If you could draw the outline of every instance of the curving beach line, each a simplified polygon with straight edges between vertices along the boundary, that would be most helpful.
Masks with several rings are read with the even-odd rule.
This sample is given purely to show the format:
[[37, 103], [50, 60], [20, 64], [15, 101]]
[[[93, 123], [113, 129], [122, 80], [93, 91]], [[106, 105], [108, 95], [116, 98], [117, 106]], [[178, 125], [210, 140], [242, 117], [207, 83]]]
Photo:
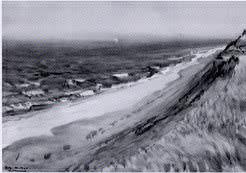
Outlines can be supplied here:
[[26, 114], [28, 118], [22, 118], [18, 120], [4, 122], [2, 128], [3, 137], [2, 146], [3, 148], [11, 144], [16, 141], [29, 137], [44, 135], [52, 135], [51, 130], [52, 128], [73, 122], [74, 121], [82, 119], [87, 119], [100, 116], [106, 113], [127, 109], [137, 103], [146, 96], [150, 95], [156, 91], [161, 90], [167, 86], [167, 84], [179, 78], [180, 77], [179, 72], [191, 66], [199, 63], [199, 59], [210, 55], [223, 48], [222, 46], [218, 48], [214, 48], [204, 53], [197, 53], [195, 58], [193, 58], [190, 62], [180, 63], [175, 66], [169, 67], [162, 71], [161, 76], [160, 74], [156, 75], [149, 79], [147, 79], [143, 82], [138, 82], [130, 87], [128, 87], [117, 89], [113, 89], [98, 95], [92, 97], [85, 100], [80, 100], [73, 103], [69, 102], [67, 103], [59, 104], [49, 109], [34, 113], [28, 113]]

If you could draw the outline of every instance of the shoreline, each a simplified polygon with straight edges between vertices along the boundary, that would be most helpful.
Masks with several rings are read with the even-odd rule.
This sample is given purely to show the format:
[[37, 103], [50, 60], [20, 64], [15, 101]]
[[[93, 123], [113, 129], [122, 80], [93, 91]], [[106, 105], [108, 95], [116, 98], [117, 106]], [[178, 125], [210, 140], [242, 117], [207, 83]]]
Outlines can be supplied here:
[[[166, 74], [165, 73], [172, 68], [182, 65], [183, 64], [191, 63], [196, 57], [197, 56], [205, 53], [212, 49], [223, 48], [220, 46], [216, 46], [215, 48], [210, 46], [205, 47], [201, 47], [199, 51], [196, 53], [192, 53], [193, 56], [196, 56], [187, 62], [182, 62], [177, 64], [164, 67], [159, 69], [159, 72], [155, 73], [154, 75], [150, 77], [146, 77], [146, 76], [135, 81], [113, 85], [109, 88], [101, 88], [102, 92], [96, 93], [90, 96], [86, 97], [80, 97], [76, 99], [70, 99], [63, 101], [62, 100], [58, 102], [54, 103], [47, 104], [43, 109], [31, 111], [33, 110], [31, 110], [18, 114], [17, 114], [10, 116], [10, 115], [3, 117], [3, 123], [10, 121], [18, 121], [23, 118], [25, 119], [30, 117], [41, 112], [52, 109], [53, 107], [65, 105], [70, 104], [76, 104], [77, 102], [81, 103], [85, 101], [85, 102], [89, 100], [104, 94], [113, 93], [111, 92], [116, 92], [119, 90], [128, 88], [145, 82], [161, 76]], [[85, 90], [86, 91], [91, 91], [89, 90]], [[75, 92], [79, 92], [79, 90]], [[83, 90], [81, 90], [81, 91], [85, 91]]]
[[[5, 139], [3, 137], [3, 148], [18, 140], [33, 136], [48, 135], [48, 136], [53, 135], [50, 129], [84, 119], [89, 119], [101, 116], [105, 114], [110, 112], [123, 110], [133, 106], [156, 91], [162, 90], [172, 83], [179, 79], [181, 77], [178, 73], [192, 65], [192, 62], [197, 63], [197, 60], [204, 56], [208, 56], [213, 50], [215, 52], [218, 48], [210, 50], [207, 54], [201, 54], [195, 60], [184, 65], [183, 63], [173, 66], [173, 71], [166, 71], [171, 73], [166, 76], [163, 74], [154, 78], [148, 80], [148, 81], [129, 87], [122, 88], [105, 92], [96, 96], [86, 99], [80, 100], [76, 100], [76, 102], [64, 103], [55, 106], [50, 109], [39, 112], [29, 114], [28, 118], [21, 118], [20, 120], [12, 121], [8, 121], [3, 124], [3, 132]], [[130, 96], [123, 100], [119, 100], [115, 102], [118, 98], [124, 98], [126, 93]], [[68, 114], [74, 114], [69, 119], [65, 118]], [[135, 96], [136, 91], [142, 91]], [[81, 116], [81, 112], [87, 115], [85, 116]], [[94, 111], [89, 110], [93, 107], [95, 107]], [[64, 114], [57, 116], [55, 114]], [[110, 101], [108, 104], [106, 100]], [[71, 111], [72, 108], [75, 111]], [[29, 132], [32, 131], [32, 134]]]
[[[47, 101], [45, 94], [44, 96], [39, 96], [35, 99], [32, 102], [31, 100], [26, 102], [14, 103], [10, 105], [3, 105], [3, 122], [18, 120], [21, 118], [25, 118], [27, 114], [37, 113], [51, 108], [57, 105], [61, 104], [65, 102], [72, 103], [77, 101], [86, 100], [87, 100], [92, 97], [103, 94], [105, 92], [109, 92], [116, 89], [116, 90], [121, 89], [126, 87], [130, 87], [135, 85], [152, 79], [153, 78], [158, 77], [164, 71], [169, 68], [177, 65], [181, 63], [190, 62], [197, 56], [197, 54], [206, 52], [207, 51], [214, 47], [210, 46], [196, 48], [193, 50], [189, 48], [190, 54], [179, 57], [185, 59], [186, 56], [191, 57], [193, 57], [182, 62], [168, 65], [169, 66], [162, 67], [156, 66], [160, 68], [158, 70], [154, 72], [153, 76], [150, 77], [145, 75], [138, 79], [133, 81], [129, 80], [128, 82], [123, 82], [118, 84], [114, 84], [110, 87], [100, 87], [100, 91], [93, 90], [88, 88], [86, 89], [73, 90], [65, 92], [64, 93], [64, 94], [59, 96], [59, 98], [53, 98], [56, 100], [49, 99], [49, 97]], [[38, 100], [43, 98], [45, 100], [41, 101], [40, 100]], [[215, 47], [220, 47], [222, 45], [218, 45]], [[102, 85], [99, 82], [98, 85]], [[29, 94], [33, 94], [31, 91]], [[85, 95], [83, 94], [88, 94], [89, 92], [89, 95]], [[155, 68], [153, 65], [153, 69]], [[114, 74], [111, 75], [114, 76]]]

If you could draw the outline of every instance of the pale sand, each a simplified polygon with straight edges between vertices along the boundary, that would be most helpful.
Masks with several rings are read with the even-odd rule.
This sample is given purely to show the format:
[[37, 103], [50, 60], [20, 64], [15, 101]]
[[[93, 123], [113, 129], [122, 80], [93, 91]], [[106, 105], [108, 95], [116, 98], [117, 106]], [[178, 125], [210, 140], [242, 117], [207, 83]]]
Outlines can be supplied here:
[[[98, 113], [99, 116], [81, 117], [73, 121], [63, 125], [50, 126], [49, 135], [39, 135], [19, 140], [10, 145], [3, 150], [3, 161], [4, 165], [13, 168], [23, 167], [28, 168], [28, 171], [53, 171], [76, 170], [83, 170], [84, 165], [91, 162], [90, 167], [96, 166], [99, 171], [102, 167], [110, 165], [110, 161], [117, 159], [128, 157], [137, 152], [139, 148], [149, 146], [162, 135], [167, 133], [167, 131], [174, 128], [175, 124], [181, 118], [182, 113], [176, 116], [175, 111], [186, 106], [183, 100], [178, 100], [185, 94], [199, 82], [202, 76], [210, 68], [215, 55], [208, 56], [217, 50], [212, 50], [203, 55], [206, 58], [198, 58], [202, 56], [200, 55], [190, 63], [185, 64], [170, 68], [166, 72], [166, 76], [170, 76], [175, 71], [177, 76], [168, 83], [164, 83], [168, 80], [161, 80], [163, 75], [157, 75], [148, 82], [139, 83], [129, 88], [135, 88], [131, 94], [136, 94], [139, 85], [143, 85], [141, 89], [146, 90], [146, 84], [152, 83], [157, 80], [157, 84], [162, 86], [160, 90], [154, 90], [142, 97], [136, 102], [132, 101], [130, 106], [123, 109], [110, 109], [114, 111], [108, 111]], [[138, 136], [139, 130], [147, 128], [151, 123], [157, 121], [161, 122], [151, 130]], [[130, 90], [126, 88], [121, 90], [114, 90], [98, 96], [97, 98], [106, 97], [102, 95], [111, 95], [111, 97], [117, 93]], [[78, 101], [75, 105], [83, 105], [90, 101], [94, 101], [94, 97], [86, 101]], [[196, 96], [196, 89], [193, 89], [190, 97]], [[99, 111], [96, 106], [89, 110], [94, 112]], [[129, 96], [127, 91], [127, 95], [121, 94], [119, 99]], [[64, 146], [70, 146], [70, 149], [64, 150]], [[60, 108], [64, 107], [68, 104], [63, 104]], [[40, 129], [43, 133], [47, 129]], [[52, 158], [45, 158], [47, 154]], [[113, 104], [114, 101], [106, 100]], [[67, 116], [72, 116], [68, 111]], [[49, 112], [54, 108], [46, 111]], [[29, 116], [29, 119], [34, 117]], [[57, 118], [59, 116], [53, 115]], [[109, 109], [110, 105], [106, 108]]]
[[214, 53], [221, 48], [216, 48], [202, 54], [198, 54], [191, 62], [179, 64], [175, 66], [171, 67], [164, 71], [161, 75], [159, 74], [150, 79], [143, 82], [137, 82], [134, 86], [114, 90], [110, 90], [104, 93], [93, 97], [86, 100], [77, 101], [76, 103], [66, 103], [55, 106], [53, 108], [36, 113], [29, 113], [27, 117], [16, 121], [8, 121], [3, 124], [3, 148], [18, 140], [30, 137], [45, 135], [53, 135], [50, 129], [63, 125], [79, 120], [84, 119], [88, 119], [98, 117], [111, 112], [116, 112], [121, 110], [128, 109], [136, 104], [146, 97], [157, 91], [164, 89], [170, 82], [174, 81], [180, 77], [179, 72], [182, 70], [186, 69], [199, 63], [198, 59], [202, 57], [206, 57]]

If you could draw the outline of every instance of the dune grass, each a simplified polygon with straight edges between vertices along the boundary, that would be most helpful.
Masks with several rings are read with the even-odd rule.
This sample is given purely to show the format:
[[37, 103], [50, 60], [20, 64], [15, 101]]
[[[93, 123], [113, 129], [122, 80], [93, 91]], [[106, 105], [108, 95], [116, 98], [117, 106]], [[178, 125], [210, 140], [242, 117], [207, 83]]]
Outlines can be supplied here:
[[160, 140], [147, 148], [139, 149], [139, 153], [125, 160], [125, 164], [113, 164], [102, 171], [176, 171], [201, 171], [214, 171], [218, 172], [223, 171], [246, 171], [246, 86], [246, 55], [241, 55], [239, 64], [232, 75], [223, 78], [219, 78], [204, 94], [201, 99], [193, 104], [189, 111], [185, 112], [184, 119], [178, 123], [176, 127], [167, 134], [163, 136]]

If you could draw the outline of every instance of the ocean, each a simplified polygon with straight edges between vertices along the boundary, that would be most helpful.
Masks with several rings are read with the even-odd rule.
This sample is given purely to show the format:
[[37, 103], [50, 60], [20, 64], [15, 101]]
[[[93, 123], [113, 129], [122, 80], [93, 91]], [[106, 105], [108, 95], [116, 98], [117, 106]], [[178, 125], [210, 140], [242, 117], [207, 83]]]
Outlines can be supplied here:
[[225, 40], [187, 41], [188, 40], [178, 41], [148, 42], [117, 42], [105, 41], [95, 42], [65, 41], [61, 42], [53, 41], [23, 41], [3, 40], [3, 59], [2, 63], [3, 73], [3, 117], [14, 116], [28, 112], [45, 109], [57, 103], [61, 102], [77, 100], [79, 98], [87, 98], [105, 91], [109, 89], [124, 86], [129, 83], [133, 83], [143, 79], [150, 78], [156, 74], [161, 73], [162, 69], [184, 62], [192, 60], [196, 53], [203, 51], [215, 46], [225, 44]]

